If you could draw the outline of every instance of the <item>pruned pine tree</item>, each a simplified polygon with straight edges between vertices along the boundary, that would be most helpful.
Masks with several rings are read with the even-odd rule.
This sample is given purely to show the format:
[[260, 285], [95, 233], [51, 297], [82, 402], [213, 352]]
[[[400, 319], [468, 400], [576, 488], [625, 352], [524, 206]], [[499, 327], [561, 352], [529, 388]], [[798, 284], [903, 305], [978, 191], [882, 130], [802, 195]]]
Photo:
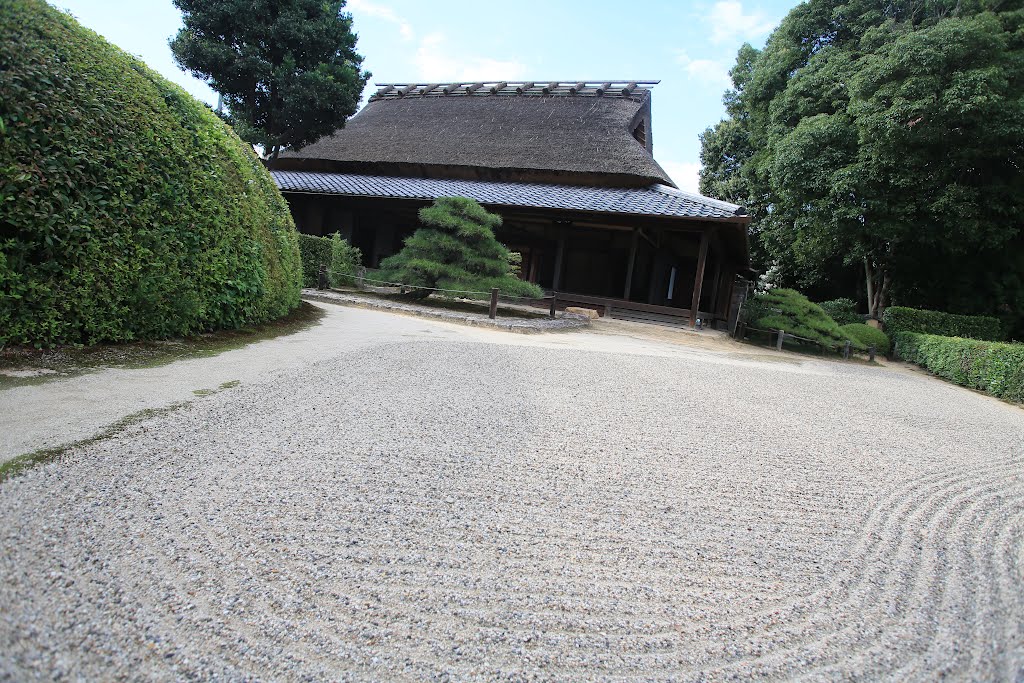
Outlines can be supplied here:
[[493, 231], [502, 224], [501, 216], [486, 211], [476, 200], [459, 197], [444, 197], [436, 200], [433, 205], [420, 210], [419, 217], [423, 226], [406, 240], [402, 250], [381, 263], [382, 279], [422, 288], [414, 291], [414, 295], [424, 297], [436, 289], [459, 290], [487, 293], [496, 286], [503, 295], [539, 297], [544, 294], [537, 285], [519, 279], [514, 273], [515, 256], [496, 239]]

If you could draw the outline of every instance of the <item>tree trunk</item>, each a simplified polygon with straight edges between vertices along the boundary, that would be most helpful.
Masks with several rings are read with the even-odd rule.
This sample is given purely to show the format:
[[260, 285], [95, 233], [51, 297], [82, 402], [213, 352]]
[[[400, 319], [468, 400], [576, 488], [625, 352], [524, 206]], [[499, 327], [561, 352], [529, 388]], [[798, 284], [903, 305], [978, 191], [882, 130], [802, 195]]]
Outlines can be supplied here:
[[278, 157], [281, 147], [279, 144], [274, 144], [271, 149], [271, 161], [277, 161]]
[[867, 296], [868, 310], [869, 318], [876, 318], [876, 310], [874, 306], [875, 299], [874, 292], [874, 277], [870, 263], [869, 257], [864, 257]]
[[888, 300], [888, 294], [891, 284], [891, 278], [886, 267], [877, 265], [873, 267], [869, 258], [865, 257], [864, 261], [869, 317], [873, 319], [879, 319], [887, 306]]

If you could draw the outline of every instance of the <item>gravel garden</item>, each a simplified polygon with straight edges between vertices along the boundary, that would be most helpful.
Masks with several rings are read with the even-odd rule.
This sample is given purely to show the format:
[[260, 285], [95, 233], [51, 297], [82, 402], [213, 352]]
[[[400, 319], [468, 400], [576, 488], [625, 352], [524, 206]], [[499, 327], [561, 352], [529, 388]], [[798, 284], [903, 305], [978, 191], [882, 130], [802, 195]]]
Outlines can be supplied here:
[[[267, 366], [235, 386], [140, 421], [0, 483], [0, 678], [12, 680], [747, 680], [751, 679], [1016, 680], [1024, 671], [1021, 549], [1024, 545], [1024, 413], [1019, 408], [915, 372], [767, 352], [746, 355], [735, 342], [715, 351], [588, 330], [556, 335], [517, 335], [359, 309], [332, 307], [321, 326], [297, 334], [287, 370]], [[78, 379], [4, 391], [12, 406], [43, 390], [66, 394]], [[136, 371], [166, 385], [176, 365]], [[229, 363], [242, 349], [196, 363]], [[213, 365], [196, 366], [189, 377], [213, 375]]]

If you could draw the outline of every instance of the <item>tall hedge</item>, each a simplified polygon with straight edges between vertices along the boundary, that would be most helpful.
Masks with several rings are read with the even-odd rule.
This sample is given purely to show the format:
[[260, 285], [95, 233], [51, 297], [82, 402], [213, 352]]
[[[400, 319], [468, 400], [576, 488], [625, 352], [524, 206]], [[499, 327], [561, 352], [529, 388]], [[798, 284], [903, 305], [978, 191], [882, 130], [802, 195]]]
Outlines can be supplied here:
[[244, 143], [206, 107], [132, 57], [40, 0], [0, 0], [0, 172], [0, 344], [89, 343], [175, 336], [216, 328], [232, 328], [281, 316], [298, 305], [301, 274], [296, 231], [282, 196], [250, 146]]
[[952, 314], [943, 312], [902, 307], [888, 307], [883, 314], [883, 322], [886, 333], [891, 337], [899, 332], [909, 332], [954, 337], [961, 337], [992, 341], [1000, 341], [1005, 339], [1002, 323], [998, 318], [985, 316], [972, 316]]
[[979, 340], [904, 332], [893, 335], [896, 353], [900, 358], [917, 364], [944, 378], [963, 386], [985, 391], [994, 396], [1017, 402], [1024, 402], [1024, 344], [992, 342]]

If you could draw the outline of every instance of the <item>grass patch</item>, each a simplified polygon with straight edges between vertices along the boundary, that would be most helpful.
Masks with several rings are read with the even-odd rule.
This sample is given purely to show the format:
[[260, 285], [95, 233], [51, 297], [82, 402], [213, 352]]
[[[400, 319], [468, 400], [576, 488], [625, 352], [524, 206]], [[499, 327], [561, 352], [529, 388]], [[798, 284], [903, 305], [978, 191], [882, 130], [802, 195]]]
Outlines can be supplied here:
[[19, 456], [0, 464], [0, 484], [37, 465], [53, 461], [58, 459], [73, 449], [90, 445], [111, 438], [127, 428], [146, 420], [157, 416], [166, 414], [185, 406], [188, 402], [178, 402], [162, 408], [147, 409], [131, 414], [121, 419], [92, 436], [63, 446], [38, 450]]
[[22, 347], [7, 348], [0, 352], [0, 390], [63, 379], [106, 368], [136, 369], [162, 366], [182, 359], [213, 356], [257, 342], [288, 335], [307, 329], [318, 323], [324, 314], [323, 310], [304, 301], [297, 309], [287, 316], [264, 324], [233, 330], [218, 331], [175, 340], [140, 342], [124, 344], [102, 344], [86, 347], [67, 346], [44, 350]]

